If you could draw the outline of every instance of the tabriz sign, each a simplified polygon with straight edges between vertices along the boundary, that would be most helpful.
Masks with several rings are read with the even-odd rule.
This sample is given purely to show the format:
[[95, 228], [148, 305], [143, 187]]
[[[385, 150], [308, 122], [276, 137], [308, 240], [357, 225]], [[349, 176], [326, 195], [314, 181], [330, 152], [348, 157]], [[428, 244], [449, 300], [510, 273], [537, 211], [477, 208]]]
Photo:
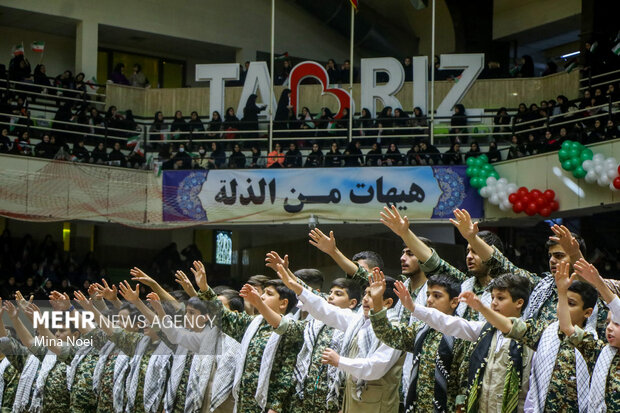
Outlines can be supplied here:
[[[403, 66], [397, 59], [390, 57], [361, 59], [361, 106], [369, 109], [371, 113], [376, 113], [377, 100], [381, 100], [385, 106], [404, 107], [395, 96], [404, 86], [405, 72]], [[453, 107], [462, 100], [482, 71], [484, 63], [484, 54], [443, 54], [440, 58], [441, 65], [438, 70], [464, 70], [438, 107], [436, 113], [438, 117], [450, 116]], [[323, 66], [316, 62], [306, 61], [295, 66], [291, 72], [288, 80], [291, 91], [291, 103], [294, 107], [295, 113], [299, 113], [299, 85], [302, 80], [309, 77], [317, 79], [323, 85], [323, 93], [335, 96], [339, 103], [336, 118], [341, 118], [344, 108], [354, 106], [348, 91], [343, 88], [329, 85], [327, 72]], [[217, 111], [224, 114], [225, 81], [239, 79], [240, 66], [235, 63], [229, 64], [196, 64], [196, 81], [210, 81], [210, 112]], [[245, 80], [236, 113], [243, 113], [243, 109], [250, 95], [259, 92], [262, 97], [270, 96], [270, 77], [267, 62], [251, 62]], [[428, 113], [428, 58], [424, 56], [412, 57], [413, 83], [413, 106], [421, 108], [424, 113]], [[375, 75], [379, 72], [388, 73], [388, 82], [381, 84], [377, 84]], [[276, 106], [276, 95], [272, 104]]]

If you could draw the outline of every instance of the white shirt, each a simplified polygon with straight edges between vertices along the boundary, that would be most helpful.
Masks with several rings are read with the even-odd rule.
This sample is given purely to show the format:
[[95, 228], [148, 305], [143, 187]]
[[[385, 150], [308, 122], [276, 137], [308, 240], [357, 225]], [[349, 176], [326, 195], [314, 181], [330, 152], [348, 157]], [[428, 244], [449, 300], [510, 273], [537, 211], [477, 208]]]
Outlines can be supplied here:
[[[222, 339], [225, 339], [226, 335], [221, 333], [219, 329], [205, 326], [202, 331], [198, 332], [191, 331], [181, 327], [176, 327], [172, 324], [171, 318], [168, 314], [162, 321], [160, 328], [171, 343], [184, 347], [193, 353], [204, 355], [215, 355], [220, 354], [219, 348], [216, 347]], [[170, 317], [170, 320], [165, 319]]]
[[620, 298], [616, 295], [613, 300], [609, 303], [608, 302], [608, 307], [611, 313], [611, 318], [614, 323], [616, 323], [620, 324]]
[[[354, 378], [364, 380], [377, 380], [384, 376], [395, 364], [398, 360], [401, 354], [401, 350], [396, 350], [383, 343], [381, 343], [371, 356], [366, 358], [351, 358], [340, 356], [338, 368], [344, 372], [352, 375]], [[298, 297], [303, 304], [302, 309], [307, 312], [315, 318], [323, 322], [329, 326], [344, 331], [358, 322], [361, 317], [364, 317], [363, 312], [355, 313], [349, 309], [343, 309], [328, 303], [323, 298], [304, 289]], [[366, 319], [358, 336], [358, 340], [362, 335], [362, 329], [372, 329], [370, 320]]]
[[477, 340], [486, 322], [484, 321], [471, 321], [455, 316], [448, 315], [434, 308], [424, 307], [416, 305], [413, 314], [417, 319], [425, 323], [434, 329], [444, 334], [472, 342]]

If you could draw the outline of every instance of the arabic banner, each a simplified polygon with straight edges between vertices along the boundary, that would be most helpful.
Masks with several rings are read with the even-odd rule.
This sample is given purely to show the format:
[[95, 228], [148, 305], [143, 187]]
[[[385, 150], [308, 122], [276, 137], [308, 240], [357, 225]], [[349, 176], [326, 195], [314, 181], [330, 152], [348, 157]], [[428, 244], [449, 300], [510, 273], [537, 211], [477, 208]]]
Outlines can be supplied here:
[[452, 216], [453, 208], [465, 208], [475, 217], [483, 217], [482, 200], [475, 188], [470, 187], [465, 172], [466, 166], [446, 167], [376, 167], [354, 168], [279, 169], [187, 171], [165, 171], [163, 177], [163, 221], [225, 222], [229, 221], [250, 223], [285, 222], [308, 219], [312, 215], [322, 219], [338, 221], [377, 222], [382, 206], [395, 204], [410, 220], [446, 219]]

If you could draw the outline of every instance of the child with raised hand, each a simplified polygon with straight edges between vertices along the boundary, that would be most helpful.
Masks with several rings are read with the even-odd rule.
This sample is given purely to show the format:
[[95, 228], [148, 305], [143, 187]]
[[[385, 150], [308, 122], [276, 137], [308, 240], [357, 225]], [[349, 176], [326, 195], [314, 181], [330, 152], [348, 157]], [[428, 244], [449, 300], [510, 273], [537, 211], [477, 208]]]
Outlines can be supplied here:
[[[393, 349], [382, 343], [374, 334], [368, 317], [372, 301], [370, 287], [366, 288], [362, 303], [362, 312], [355, 313], [349, 309], [341, 308], [330, 304], [320, 297], [303, 288], [297, 281], [282, 265], [278, 263], [278, 275], [282, 280], [299, 298], [303, 304], [302, 309], [309, 312], [311, 316], [344, 333], [340, 350], [330, 348], [326, 348], [322, 356], [322, 363], [337, 367], [346, 377], [342, 412], [347, 413], [369, 410], [383, 412], [397, 411], [400, 403], [399, 388], [404, 357], [401, 357], [401, 351]], [[392, 309], [398, 299], [393, 291], [395, 279], [387, 278], [385, 282], [388, 286], [383, 295], [383, 306]], [[339, 375], [332, 388], [328, 397], [338, 394], [340, 382], [345, 378]], [[390, 319], [394, 321], [398, 319], [397, 314], [392, 311]]]
[[[608, 322], [606, 332], [607, 346], [601, 341], [595, 349], [590, 345], [585, 345], [576, 342], [575, 346], [586, 359], [591, 358], [596, 360], [590, 384], [589, 401], [589, 412], [599, 413], [620, 411], [620, 354], [618, 350], [620, 346], [620, 299], [612, 292], [604, 279], [600, 275], [595, 267], [581, 258], [574, 265], [575, 273], [594, 286], [609, 307]], [[567, 323], [567, 313], [565, 309], [562, 313], [558, 312], [558, 316], [566, 329], [565, 333], [569, 335], [574, 327]]]
[[279, 280], [272, 280], [267, 282], [260, 300], [280, 318], [280, 326], [276, 330], [261, 316], [252, 316], [227, 310], [218, 299], [216, 294], [208, 285], [206, 272], [202, 263], [196, 260], [191, 270], [199, 287], [198, 298], [214, 302], [219, 311], [218, 315], [222, 331], [241, 343], [235, 373], [233, 392], [237, 412], [251, 413], [274, 412], [279, 413], [285, 410], [292, 395], [293, 387], [290, 383], [293, 372], [294, 361], [301, 347], [303, 339], [301, 332], [283, 337], [276, 333], [286, 330], [290, 317], [282, 317], [294, 310], [297, 302], [296, 295]]
[[[412, 353], [414, 361], [409, 382], [409, 388], [405, 390], [405, 412], [455, 412], [455, 399], [459, 389], [458, 371], [465, 355], [466, 345], [464, 341], [441, 333], [418, 321], [411, 323], [390, 323], [382, 303], [385, 286], [385, 277], [380, 270], [374, 269], [370, 288], [373, 302], [373, 308], [370, 315], [373, 330], [379, 339], [390, 347]], [[427, 306], [449, 315], [453, 314], [459, 303], [460, 283], [449, 275], [436, 274], [427, 280]], [[410, 293], [403, 282], [397, 281], [395, 285], [397, 294], [403, 302], [413, 303]]]
[[[533, 351], [506, 337], [503, 332], [487, 321], [471, 321], [445, 314], [436, 309], [419, 306], [410, 301], [404, 303], [418, 320], [447, 335], [473, 342], [467, 373], [466, 412], [498, 412], [507, 413], [522, 411], [528, 387], [530, 364]], [[492, 280], [488, 287], [492, 295], [491, 309], [506, 317], [519, 318], [527, 302], [530, 291], [530, 284], [527, 278], [512, 274], [504, 274]], [[476, 312], [484, 309], [481, 300], [471, 290], [460, 293], [459, 299], [471, 306]], [[490, 311], [487, 315], [493, 315]], [[515, 330], [510, 334], [516, 334]]]

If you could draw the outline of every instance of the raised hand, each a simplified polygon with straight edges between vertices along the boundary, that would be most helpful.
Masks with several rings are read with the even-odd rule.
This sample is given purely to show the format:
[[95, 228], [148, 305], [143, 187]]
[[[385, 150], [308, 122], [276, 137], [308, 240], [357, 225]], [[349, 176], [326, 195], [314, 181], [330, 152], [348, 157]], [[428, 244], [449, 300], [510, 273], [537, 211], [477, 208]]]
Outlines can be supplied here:
[[309, 236], [310, 238], [309, 243], [317, 248], [321, 251], [329, 255], [335, 253], [336, 249], [336, 241], [332, 230], [327, 237], [320, 229], [316, 228], [310, 231]]
[[570, 257], [582, 256], [579, 248], [579, 244], [576, 239], [571, 233], [567, 227], [563, 225], [558, 225], [556, 224], [551, 227], [551, 229], [554, 234], [548, 238], [553, 241], [558, 242], [566, 254]]
[[283, 266], [284, 268], [289, 269], [289, 262], [288, 255], [286, 255], [282, 259], [276, 251], [272, 251], [266, 254], [265, 262], [267, 267], [277, 272], [277, 265], [279, 264]]
[[130, 302], [136, 302], [140, 300], [139, 295], [139, 283], [136, 284], [135, 290], [133, 290], [128, 282], [125, 280], [119, 284], [120, 293], [122, 297], [126, 300]]
[[322, 354], [321, 359], [322, 364], [328, 364], [333, 366], [338, 367], [340, 357], [338, 353], [330, 348], [326, 348]]
[[184, 272], [180, 270], [178, 270], [175, 274], [175, 282], [177, 282], [190, 297], [197, 296], [197, 293], [191, 282]]
[[165, 316], [165, 312], [162, 305], [160, 298], [157, 293], [153, 292], [150, 292], [146, 297], [151, 306], [155, 312], [158, 316], [158, 317], [162, 318]]
[[71, 306], [70, 298], [67, 293], [61, 293], [57, 291], [52, 291], [49, 297], [50, 303], [55, 311], [67, 311]]
[[415, 308], [414, 302], [409, 291], [405, 285], [402, 281], [395, 281], [395, 287], [394, 291], [398, 297], [403, 306], [411, 312], [413, 312]]
[[450, 219], [450, 221], [457, 229], [463, 237], [464, 239], [469, 240], [476, 236], [479, 231], [478, 223], [473, 223], [470, 215], [467, 210], [463, 209], [456, 209], [453, 211], [456, 219]]
[[459, 301], [465, 303], [470, 307], [476, 311], [480, 312], [484, 305], [483, 304], [478, 297], [473, 291], [463, 291], [459, 296]]
[[34, 313], [41, 313], [41, 311], [37, 305], [33, 303], [31, 303], [23, 309], [24, 313], [31, 323], [34, 319]]
[[30, 295], [29, 299], [27, 302], [19, 290], [18, 289], [15, 293], [15, 299], [18, 305], [22, 310], [26, 307], [31, 303], [33, 302], [34, 296]]
[[558, 293], [565, 294], [568, 290], [569, 286], [571, 285], [575, 278], [576, 274], [569, 276], [570, 270], [570, 265], [563, 261], [560, 262], [557, 270], [554, 275]]
[[392, 204], [391, 208], [385, 207], [383, 211], [380, 213], [381, 217], [381, 222], [385, 225], [397, 235], [401, 237], [401, 238], [405, 237], [409, 230], [410, 225], [407, 216], [401, 217], [396, 206]]
[[303, 291], [303, 287], [297, 282], [298, 281], [291, 276], [286, 268], [282, 264], [277, 264], [277, 272], [276, 272], [279, 277], [287, 287], [293, 291], [298, 295]]
[[100, 291], [101, 294], [106, 300], [111, 301], [115, 300], [119, 297], [117, 296], [118, 292], [117, 288], [113, 283], [111, 287], [110, 287], [105, 279], [102, 279], [103, 284], [103, 288]]
[[249, 302], [252, 306], [257, 307], [262, 301], [261, 297], [258, 292], [254, 287], [249, 284], [245, 284], [240, 291], [240, 296], [245, 300]]
[[77, 290], [75, 291], [74, 292], [74, 297], [77, 303], [85, 310], [89, 311], [93, 311], [94, 310], [94, 306], [92, 302], [92, 299], [88, 299], [81, 291]]
[[375, 267], [370, 277], [370, 282], [369, 289], [371, 297], [373, 301], [378, 300], [382, 303], [384, 294], [386, 288], [385, 277], [382, 271]]
[[130, 270], [130, 274], [133, 278], [130, 280], [140, 282], [150, 287], [150, 288], [154, 288], [152, 287], [158, 283], [140, 269], [136, 267], [134, 267], [134, 268]]
[[99, 284], [97, 283], [93, 283], [91, 284], [90, 284], [88, 289], [88, 293], [91, 298], [95, 300], [99, 300], [104, 299], [100, 291], [104, 288]]
[[581, 258], [574, 265], [574, 269], [575, 273], [581, 277], [586, 281], [594, 286], [597, 286], [601, 284], [603, 280], [595, 266], [587, 262], [585, 259]]
[[4, 301], [3, 303], [1, 299], [0, 298], [0, 303], [2, 308], [0, 311], [0, 316], [2, 316], [2, 312], [6, 312], [10, 319], [16, 319], [18, 315], [18, 311], [16, 307], [9, 301]]
[[207, 291], [208, 287], [207, 277], [205, 268], [202, 262], [198, 261], [194, 261], [191, 270], [194, 276], [197, 285], [201, 291]]

